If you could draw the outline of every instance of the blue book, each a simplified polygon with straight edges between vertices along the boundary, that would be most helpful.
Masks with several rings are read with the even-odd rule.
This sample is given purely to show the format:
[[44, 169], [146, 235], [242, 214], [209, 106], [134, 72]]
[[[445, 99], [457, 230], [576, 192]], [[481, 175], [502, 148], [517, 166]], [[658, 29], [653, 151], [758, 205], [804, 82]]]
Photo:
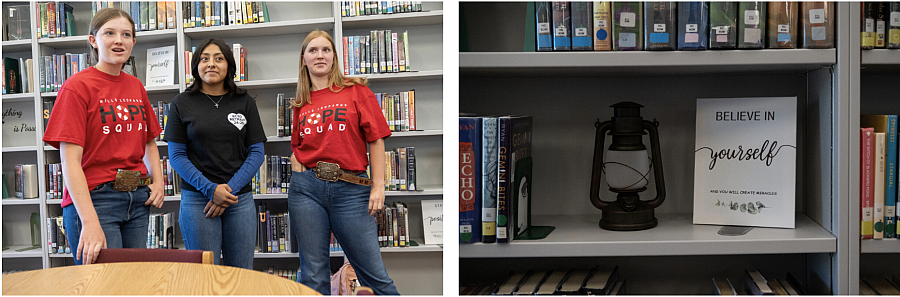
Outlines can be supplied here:
[[876, 133], [880, 132], [885, 133], [885, 163], [886, 168], [885, 177], [885, 183], [884, 228], [883, 230], [884, 238], [896, 238], [896, 206], [898, 194], [897, 193], [897, 167], [898, 155], [897, 127], [898, 115], [861, 115], [861, 127], [872, 127]]
[[678, 31], [676, 18], [678, 13], [675, 2], [646, 2], [644, 5], [644, 37], [646, 35], [644, 48], [647, 50], [675, 50], [677, 46], [677, 40], [675, 37]]
[[553, 45], [553, 49], [558, 51], [563, 50], [571, 50], [572, 43], [571, 36], [571, 16], [569, 2], [563, 2], [555, 1], [551, 3], [553, 4], [552, 19]]
[[571, 26], [572, 30], [571, 34], [572, 38], [572, 50], [593, 50], [592, 36], [593, 34], [593, 10], [590, 2], [570, 2], [571, 16]]
[[706, 50], [708, 43], [708, 25], [709, 7], [707, 2], [680, 2], [678, 6], [678, 50]]
[[138, 1], [131, 1], [130, 8], [130, 13], [132, 20], [136, 23], [135, 27], [135, 31], [139, 32], [141, 31], [140, 22], [140, 2]]
[[537, 51], [553, 51], [552, 37], [553, 39], [552, 31], [551, 2], [535, 2], [536, 24], [537, 36], [536, 41], [537, 47]]
[[460, 176], [459, 193], [459, 243], [470, 243], [481, 242], [481, 211], [481, 196], [482, 142], [482, 119], [478, 117], [459, 117], [459, 172]]
[[497, 220], [498, 176], [499, 164], [498, 160], [499, 154], [499, 137], [498, 133], [499, 121], [498, 117], [486, 117], [482, 119], [482, 179], [481, 183], [482, 193], [482, 243], [493, 243], [497, 241]]

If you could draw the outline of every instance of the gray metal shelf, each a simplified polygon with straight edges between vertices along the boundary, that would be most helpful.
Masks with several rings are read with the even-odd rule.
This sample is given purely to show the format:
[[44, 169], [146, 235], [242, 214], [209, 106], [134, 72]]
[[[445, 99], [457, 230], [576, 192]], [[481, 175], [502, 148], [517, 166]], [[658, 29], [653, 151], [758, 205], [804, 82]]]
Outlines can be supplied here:
[[553, 226], [557, 228], [544, 240], [518, 240], [508, 244], [460, 244], [460, 258], [558, 257], [652, 256], [719, 255], [813, 253], [833, 253], [837, 251], [837, 238], [802, 213], [797, 213], [795, 229], [763, 228], [755, 228], [742, 236], [723, 236], [716, 233], [722, 226], [710, 225], [693, 225], [691, 214], [657, 215], [660, 225], [651, 229], [640, 231], [621, 232], [604, 230], [598, 227], [599, 213], [595, 216], [534, 216], [532, 226]]
[[574, 76], [589, 75], [596, 76], [613, 75], [617, 76], [648, 75], [719, 74], [776, 73], [792, 72], [803, 73], [834, 65], [836, 61], [836, 49], [769, 49], [763, 50], [681, 51], [655, 52], [651, 51], [631, 52], [524, 52], [520, 53], [498, 52], [459, 53], [460, 75], [499, 75], [546, 76], [555, 75]]
[[295, 34], [299, 32], [310, 32], [317, 29], [326, 31], [334, 29], [334, 17], [322, 18], [300, 20], [258, 23], [252, 24], [232, 25], [196, 28], [184, 28], [184, 35], [192, 39], [200, 40], [206, 38], [254, 37], [259, 36], [282, 35]]
[[883, 239], [877, 240], [873, 239], [869, 240], [860, 240], [860, 253], [900, 253], [900, 239], [893, 238], [891, 239]]
[[393, 27], [412, 26], [443, 24], [443, 10], [437, 10], [435, 11], [429, 11], [406, 13], [401, 13], [378, 15], [343, 17], [341, 18], [342, 24], [344, 30], [366, 29], [372, 28]]

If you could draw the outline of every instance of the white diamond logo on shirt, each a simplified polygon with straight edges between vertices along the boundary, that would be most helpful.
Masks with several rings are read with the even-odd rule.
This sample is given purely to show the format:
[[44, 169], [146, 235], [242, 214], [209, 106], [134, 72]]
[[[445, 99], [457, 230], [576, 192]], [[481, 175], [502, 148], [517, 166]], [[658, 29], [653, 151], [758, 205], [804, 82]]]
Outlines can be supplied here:
[[317, 113], [312, 113], [307, 119], [307, 123], [312, 124], [318, 124], [321, 120], [321, 114]]
[[127, 111], [127, 110], [120, 105], [117, 105], [116, 109], [116, 113], [117, 117], [123, 120], [128, 120]]
[[231, 123], [235, 126], [240, 130], [245, 126], [247, 121], [243, 114], [237, 113], [229, 113], [228, 115], [228, 119], [230, 123]]

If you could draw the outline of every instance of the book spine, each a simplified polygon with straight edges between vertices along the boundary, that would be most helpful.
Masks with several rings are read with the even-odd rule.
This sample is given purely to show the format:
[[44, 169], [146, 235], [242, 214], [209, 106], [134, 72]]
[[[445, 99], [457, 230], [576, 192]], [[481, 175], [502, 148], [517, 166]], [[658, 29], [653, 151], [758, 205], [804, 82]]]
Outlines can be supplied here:
[[58, 32], [57, 27], [58, 23], [57, 18], [57, 11], [56, 6], [57, 6], [55, 2], [47, 2], [47, 8], [48, 30], [49, 37], [53, 38], [54, 37], [58, 37]]
[[802, 37], [803, 43], [802, 48], [834, 48], [834, 2], [802, 2], [801, 19], [803, 26]]
[[593, 10], [590, 2], [570, 2], [572, 43], [572, 50], [593, 50], [593, 40], [592, 36], [593, 30]]
[[[709, 2], [709, 49], [734, 49], [737, 45], [737, 2]], [[771, 4], [770, 9], [771, 12]]]
[[767, 48], [797, 48], [797, 26], [798, 4], [795, 2], [769, 2], [767, 10], [768, 23], [767, 24], [768, 37]]
[[459, 148], [459, 168], [460, 172], [459, 195], [459, 222], [460, 228], [459, 233], [460, 243], [481, 242], [481, 199], [482, 195], [481, 191], [482, 145], [482, 118], [466, 118], [460, 117], [459, 122], [460, 135]]
[[169, 29], [176, 29], [176, 18], [175, 20], [176, 14], [175, 10], [176, 8], [176, 2], [174, 1], [167, 1], [166, 4], [166, 28]]
[[860, 134], [861, 145], [860, 162], [861, 166], [860, 173], [860, 202], [861, 206], [860, 210], [861, 226], [860, 234], [862, 239], [869, 239], [873, 238], [874, 230], [874, 182], [875, 140], [873, 128], [861, 128]]
[[613, 51], [638, 51], [643, 50], [643, 32], [642, 27], [643, 17], [642, 8], [643, 3], [639, 2], [612, 2], [613, 28]]
[[675, 2], [646, 2], [644, 8], [645, 21], [644, 26], [645, 46], [645, 50], [675, 50], [677, 46], [677, 25], [676, 20], [678, 11]]
[[886, 154], [886, 165], [884, 221], [885, 225], [884, 230], [884, 238], [896, 238], [896, 211], [895, 213], [897, 198], [897, 166], [898, 152], [897, 127], [898, 115], [887, 115]]
[[610, 2], [606, 1], [601, 2], [593, 2], [593, 50], [596, 51], [608, 51], [612, 50], [611, 36], [612, 28], [612, 23]]
[[509, 243], [513, 238], [512, 221], [513, 214], [512, 212], [511, 195], [513, 173], [512, 162], [512, 120], [510, 117], [500, 117], [498, 127], [498, 183], [497, 206], [497, 243]]
[[888, 27], [887, 48], [896, 49], [900, 48], [900, 2], [890, 2], [888, 9]]
[[888, 2], [876, 2], [876, 10], [875, 21], [876, 25], [875, 34], [875, 48], [886, 48], [886, 34], [885, 36], [888, 17], [887, 13], [888, 11]]
[[767, 6], [766, 2], [757, 1], [753, 2], [738, 2], [738, 48], [743, 49], [760, 49], [765, 47], [766, 18], [767, 12], [766, 13]]
[[552, 2], [553, 8], [552, 16], [553, 32], [553, 49], [558, 51], [567, 50], [571, 50], [572, 43], [571, 36], [571, 14], [569, 4], [570, 2], [554, 1]]
[[410, 191], [417, 191], [416, 183], [417, 185], [416, 172], [416, 166], [415, 147], [407, 147], [407, 157], [408, 161], [407, 174], [407, 189]]
[[487, 117], [482, 119], [482, 171], [481, 175], [482, 205], [482, 242], [487, 243], [493, 243], [497, 241], [497, 222], [498, 170], [498, 118]]
[[885, 195], [885, 156], [885, 139], [886, 133], [882, 132], [875, 132], [875, 147], [874, 178], [874, 211], [873, 215], [874, 223], [874, 239], [882, 239], [884, 231], [884, 217]]
[[158, 16], [158, 6], [156, 1], [148, 1], [148, 29], [152, 31], [153, 30], [157, 30], [158, 28], [157, 22], [159, 21]]
[[535, 2], [536, 24], [536, 43], [537, 51], [553, 51], [553, 35], [551, 31], [552, 25], [552, 16], [551, 14], [552, 10], [551, 2]]
[[411, 71], [410, 56], [411, 56], [409, 50], [409, 44], [410, 40], [408, 36], [408, 31], [404, 31], [403, 33], [404, 45], [403, 43], [405, 53], [407, 53], [405, 57], [406, 70], [407, 72]]

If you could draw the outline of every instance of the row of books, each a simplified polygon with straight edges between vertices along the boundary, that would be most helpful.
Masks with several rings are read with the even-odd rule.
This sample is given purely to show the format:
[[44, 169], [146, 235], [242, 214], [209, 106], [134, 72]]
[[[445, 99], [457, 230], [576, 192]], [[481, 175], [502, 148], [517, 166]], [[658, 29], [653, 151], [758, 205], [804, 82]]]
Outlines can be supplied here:
[[154, 249], [178, 249], [175, 245], [175, 217], [174, 213], [166, 212], [164, 213], [151, 213], [149, 217], [147, 248]]
[[135, 31], [148, 31], [170, 29], [176, 29], [176, 1], [91, 1], [91, 19], [95, 15], [97, 11], [107, 8], [117, 8], [129, 13], [132, 19], [135, 23]]
[[265, 270], [260, 272], [285, 278], [296, 282], [300, 272], [300, 266], [296, 270], [288, 269], [275, 269], [274, 266], [270, 266]]
[[534, 8], [536, 22], [535, 26], [537, 51], [595, 50], [600, 51], [683, 50], [787, 48], [834, 48], [834, 4], [830, 2], [602, 2], [536, 2]]
[[[63, 192], [65, 185], [61, 163], [50, 163], [44, 165], [45, 175], [45, 179], [46, 199], [63, 199]], [[164, 195], [169, 196], [173, 196], [181, 192], [180, 182], [181, 180], [180, 175], [171, 167], [171, 163], [168, 156], [162, 156], [160, 160], [164, 181]]]
[[378, 236], [378, 240], [381, 247], [409, 247], [413, 243], [409, 234], [409, 210], [405, 203], [399, 202], [395, 202], [391, 205], [385, 205], [384, 208], [376, 213], [375, 217], [377, 224]]
[[862, 18], [861, 19], [861, 49], [867, 49], [883, 48], [896, 49], [900, 48], [900, 2], [877, 2], [867, 1], [861, 3]]
[[871, 277], [861, 278], [859, 284], [859, 295], [900, 295], [900, 274], [893, 274], [890, 279], [883, 277]]
[[182, 2], [183, 20], [184, 28], [206, 27], [260, 23], [271, 22], [266, 1], [201, 1], [187, 2]]
[[346, 17], [370, 15], [388, 14], [414, 12], [422, 12], [422, 1], [341, 1], [341, 16]]
[[48, 217], [46, 224], [47, 229], [49, 253], [52, 254], [60, 254], [71, 253], [71, 249], [68, 243], [65, 231], [63, 216], [56, 216], [52, 217]]
[[43, 56], [38, 59], [39, 80], [41, 92], [56, 92], [60, 90], [64, 82], [74, 74], [90, 67], [87, 54], [75, 54], [68, 53], [64, 54], [56, 54], [49, 56]]
[[417, 130], [416, 123], [415, 89], [409, 91], [401, 92], [394, 95], [390, 95], [386, 93], [376, 93], [376, 99], [382, 109], [385, 118], [392, 132], [405, 132]]
[[[76, 36], [76, 20], [74, 14], [74, 10], [68, 3], [54, 2], [37, 2], [35, 5], [35, 17], [38, 22], [36, 22], [35, 31], [35, 37], [40, 38], [50, 38], [72, 36]], [[23, 36], [23, 39], [28, 39], [32, 36]], [[24, 7], [19, 9], [24, 11]]]
[[267, 155], [256, 174], [251, 181], [251, 192], [255, 194], [286, 194], [290, 186], [290, 182], [292, 173], [289, 156], [283, 156]]
[[503, 282], [484, 284], [472, 284], [464, 286], [459, 295], [625, 295], [625, 279], [620, 279], [618, 266], [610, 267], [595, 266], [589, 270], [583, 269], [566, 269], [543, 271], [512, 271]]
[[295, 100], [295, 97], [285, 98], [283, 93], [280, 93], [276, 95], [277, 116], [276, 117], [277, 137], [288, 137], [292, 136], [293, 113], [294, 109], [291, 105], [291, 101]]
[[13, 94], [33, 92], [33, 66], [32, 59], [25, 59], [21, 58], [17, 59], [4, 57], [2, 63], [0, 63], [0, 69], [3, 73], [3, 78], [0, 82], [0, 90], [2, 90], [2, 94]]
[[530, 227], [530, 216], [532, 173], [532, 116], [468, 117], [461, 117], [459, 119], [459, 206], [459, 228], [460, 243], [482, 242], [487, 243], [504, 243], [512, 241]]
[[297, 253], [299, 247], [291, 229], [290, 213], [286, 212], [276, 213], [267, 207], [266, 203], [260, 202], [257, 206], [257, 210], [259, 215], [257, 225], [257, 231], [256, 252], [261, 253]]
[[861, 115], [860, 148], [860, 239], [872, 239], [893, 238], [897, 237], [896, 227], [897, 223], [896, 208], [898, 198], [897, 177], [898, 154], [897, 127], [898, 115]]
[[712, 279], [713, 291], [713, 295], [806, 295], [806, 291], [797, 279], [787, 272], [785, 279], [766, 278], [757, 270], [745, 270], [744, 279], [744, 291], [738, 291], [733, 284], [728, 278]]
[[385, 152], [385, 191], [417, 191], [416, 185], [417, 179], [415, 149], [414, 147], [399, 147]]
[[406, 72], [411, 71], [408, 30], [400, 33], [389, 30], [372, 30], [368, 36], [346, 36], [342, 37], [343, 51], [344, 75], [351, 75]]

